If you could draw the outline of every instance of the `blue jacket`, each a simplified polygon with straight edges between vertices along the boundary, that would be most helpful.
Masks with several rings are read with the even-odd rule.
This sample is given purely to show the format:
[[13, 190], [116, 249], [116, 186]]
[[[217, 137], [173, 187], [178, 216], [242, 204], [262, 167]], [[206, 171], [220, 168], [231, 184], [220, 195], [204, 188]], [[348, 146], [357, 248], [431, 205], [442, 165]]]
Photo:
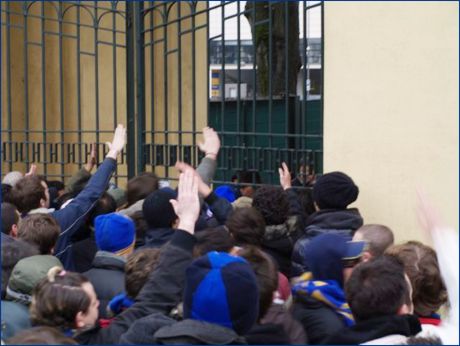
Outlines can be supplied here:
[[59, 258], [66, 270], [74, 270], [74, 265], [71, 250], [72, 245], [71, 240], [72, 235], [79, 229], [86, 220], [88, 214], [106, 189], [116, 167], [116, 161], [110, 158], [106, 158], [95, 173], [91, 178], [85, 188], [63, 209], [55, 211], [50, 214], [57, 221], [61, 228], [61, 232], [54, 251], [54, 255]]

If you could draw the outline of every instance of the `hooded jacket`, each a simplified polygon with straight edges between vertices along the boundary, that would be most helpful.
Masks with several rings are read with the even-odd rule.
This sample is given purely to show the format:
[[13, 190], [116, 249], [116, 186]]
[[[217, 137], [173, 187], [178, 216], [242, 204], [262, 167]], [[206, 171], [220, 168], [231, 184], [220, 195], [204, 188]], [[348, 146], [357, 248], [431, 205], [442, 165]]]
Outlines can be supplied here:
[[97, 296], [100, 302], [99, 309], [99, 317], [104, 319], [107, 315], [106, 309], [110, 300], [117, 295], [125, 291], [125, 275], [124, 270], [126, 259], [109, 252], [103, 251], [98, 251], [92, 263], [92, 268], [83, 274], [92, 284], [95, 290]]
[[129, 330], [120, 339], [120, 344], [209, 344], [213, 345], [218, 344], [246, 344], [246, 340], [237, 334], [232, 329], [213, 324], [207, 322], [188, 319], [178, 322], [171, 318], [162, 314], [154, 314], [136, 321]]
[[337, 314], [333, 309], [320, 301], [309, 296], [302, 296], [304, 295], [296, 297], [293, 307], [293, 315], [303, 326], [306, 334], [307, 334], [309, 343], [314, 344], [324, 344], [325, 340], [337, 332], [345, 327], [345, 323]]
[[303, 234], [294, 246], [294, 249], [292, 255], [293, 275], [297, 276], [310, 270], [304, 262], [305, 255], [305, 249], [310, 240], [319, 235], [325, 233], [333, 233], [342, 235], [351, 240], [354, 232], [363, 225], [363, 219], [357, 209], [353, 208], [354, 209], [336, 210], [330, 209], [320, 210], [312, 214], [308, 219]]

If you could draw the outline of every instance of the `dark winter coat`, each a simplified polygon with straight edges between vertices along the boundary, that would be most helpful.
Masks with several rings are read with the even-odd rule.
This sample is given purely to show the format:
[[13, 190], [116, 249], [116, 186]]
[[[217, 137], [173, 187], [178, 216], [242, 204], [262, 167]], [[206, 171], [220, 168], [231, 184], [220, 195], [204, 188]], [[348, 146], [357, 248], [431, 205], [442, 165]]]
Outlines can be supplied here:
[[353, 326], [349, 328], [344, 328], [329, 337], [326, 341], [327, 344], [339, 344], [344, 345], [359, 344], [392, 335], [413, 336], [417, 334], [421, 331], [421, 326], [418, 318], [414, 315], [397, 315], [393, 316], [385, 316], [364, 321], [358, 322]]
[[91, 269], [83, 274], [92, 284], [95, 290], [97, 296], [100, 302], [99, 309], [99, 317], [103, 318], [107, 317], [106, 308], [111, 299], [117, 295], [125, 291], [125, 275], [124, 270], [126, 259], [120, 256], [114, 255], [113, 253], [102, 251], [98, 251], [93, 261]]
[[317, 211], [308, 218], [306, 227], [302, 235], [295, 245], [292, 255], [293, 275], [296, 276], [300, 275], [305, 272], [309, 271], [308, 264], [304, 262], [305, 257], [304, 255], [306, 247], [310, 240], [319, 235], [325, 233], [333, 233], [342, 235], [350, 240], [357, 229], [363, 225], [363, 220], [357, 209], [335, 210], [328, 209]]
[[283, 328], [281, 324], [268, 323], [266, 324], [258, 324], [254, 325], [249, 332], [244, 336], [248, 344], [253, 345], [286, 345], [290, 344], [289, 337]]
[[161, 247], [169, 241], [170, 241], [172, 237], [174, 234], [175, 230], [171, 228], [158, 228], [156, 229], [150, 229], [146, 231], [144, 239], [145, 243], [143, 247], [150, 248], [159, 248]]
[[325, 340], [329, 337], [345, 327], [345, 323], [337, 314], [334, 310], [318, 300], [308, 296], [296, 296], [293, 307], [293, 315], [302, 325], [308, 337], [309, 344], [324, 344]]
[[17, 302], [7, 301], [1, 300], [1, 313], [2, 329], [1, 336], [3, 341], [13, 336], [22, 330], [30, 328], [31, 324], [29, 314], [29, 310], [27, 306], [23, 304]]
[[88, 238], [75, 242], [72, 247], [72, 254], [74, 263], [74, 267], [76, 272], [83, 273], [91, 269], [93, 261], [98, 250], [96, 242], [94, 238], [94, 233]]
[[301, 209], [297, 193], [292, 189], [287, 189], [286, 191], [289, 203], [289, 209], [288, 218], [285, 223], [277, 225], [270, 225], [266, 226], [262, 247], [263, 250], [272, 256], [278, 266], [279, 271], [289, 278], [291, 277], [291, 262], [292, 252], [295, 244], [300, 235], [300, 231], [302, 230]]
[[182, 296], [182, 289], [184, 285], [185, 277], [184, 273], [185, 269], [192, 261], [192, 251], [196, 241], [195, 237], [186, 232], [180, 230], [176, 230], [170, 242], [164, 246], [160, 255], [159, 263], [155, 270], [151, 273], [146, 283], [136, 298], [135, 302], [132, 306], [116, 316], [107, 328], [101, 328], [97, 326], [89, 330], [83, 331], [75, 336], [76, 341], [80, 344], [118, 344], [122, 335], [138, 320], [144, 317], [155, 313], [168, 314], [172, 309], [176, 307]]
[[122, 336], [120, 340], [120, 344], [209, 344], [213, 345], [220, 344], [246, 344], [246, 340], [238, 335], [231, 329], [207, 322], [188, 319], [178, 322], [171, 318], [159, 313], [142, 318], [134, 323], [127, 333]]
[[285, 308], [284, 304], [277, 304], [273, 303], [270, 307], [265, 315], [261, 321], [263, 324], [268, 323], [277, 324], [282, 326], [285, 332], [289, 338], [289, 344], [296, 345], [303, 345], [308, 343], [308, 339], [304, 329], [300, 322], [295, 319], [290, 311]]

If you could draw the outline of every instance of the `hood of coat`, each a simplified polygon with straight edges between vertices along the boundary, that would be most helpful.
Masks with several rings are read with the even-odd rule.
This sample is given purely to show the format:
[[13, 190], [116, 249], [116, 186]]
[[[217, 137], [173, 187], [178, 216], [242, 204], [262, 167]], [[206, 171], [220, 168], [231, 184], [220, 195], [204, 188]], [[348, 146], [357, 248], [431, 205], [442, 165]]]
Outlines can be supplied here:
[[104, 269], [113, 270], [119, 270], [123, 272], [125, 267], [126, 261], [124, 257], [116, 255], [112, 253], [104, 251], [98, 251], [95, 256], [92, 263], [92, 268]]
[[354, 231], [363, 225], [363, 219], [358, 210], [354, 208], [353, 209], [339, 210], [320, 210], [311, 215], [307, 221], [307, 225], [305, 229], [305, 233], [310, 236], [315, 236], [326, 231], [347, 231], [351, 232]]
[[158, 228], [156, 229], [150, 229], [146, 231], [145, 236], [145, 246], [150, 247], [160, 247], [162, 246], [169, 241], [170, 241], [175, 231], [174, 229], [170, 228]]

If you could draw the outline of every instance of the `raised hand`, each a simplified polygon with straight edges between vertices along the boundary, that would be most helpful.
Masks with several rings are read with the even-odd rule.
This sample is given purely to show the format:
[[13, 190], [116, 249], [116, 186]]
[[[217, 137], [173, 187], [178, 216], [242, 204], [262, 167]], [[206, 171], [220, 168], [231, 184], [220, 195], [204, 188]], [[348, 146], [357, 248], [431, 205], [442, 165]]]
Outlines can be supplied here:
[[280, 168], [278, 169], [280, 178], [280, 185], [282, 186], [283, 190], [285, 190], [291, 187], [291, 175], [287, 166], [285, 162], [282, 163], [282, 168]]
[[97, 162], [96, 147], [96, 143], [91, 143], [91, 149], [88, 161], [87, 162], [84, 167], [86, 171], [91, 172]]
[[112, 142], [105, 142], [109, 149], [109, 151], [106, 156], [106, 157], [115, 159], [116, 160], [118, 156], [123, 149], [126, 143], [126, 129], [123, 124], [119, 124], [116, 129], [114, 133], [114, 136]]
[[179, 223], [178, 228], [183, 230], [191, 234], [194, 234], [195, 223], [198, 218], [200, 210], [200, 207], [198, 195], [198, 183], [196, 175], [190, 170], [188, 170], [180, 174], [178, 188], [178, 195], [177, 200], [170, 200], [175, 212], [179, 219]]
[[199, 194], [204, 198], [208, 197], [212, 191], [210, 187], [206, 184], [203, 181], [195, 169], [186, 163], [179, 161], [177, 161], [175, 165], [176, 169], [181, 173], [190, 172], [194, 175], [197, 181]]
[[29, 170], [30, 171], [25, 174], [26, 177], [33, 176], [37, 174], [37, 168], [36, 164], [31, 164], [31, 165]]
[[220, 148], [220, 140], [216, 131], [210, 127], [206, 127], [202, 129], [203, 135], [203, 142], [199, 142], [198, 145], [200, 150], [205, 153], [206, 157], [216, 160], [218, 152], [219, 152]]

